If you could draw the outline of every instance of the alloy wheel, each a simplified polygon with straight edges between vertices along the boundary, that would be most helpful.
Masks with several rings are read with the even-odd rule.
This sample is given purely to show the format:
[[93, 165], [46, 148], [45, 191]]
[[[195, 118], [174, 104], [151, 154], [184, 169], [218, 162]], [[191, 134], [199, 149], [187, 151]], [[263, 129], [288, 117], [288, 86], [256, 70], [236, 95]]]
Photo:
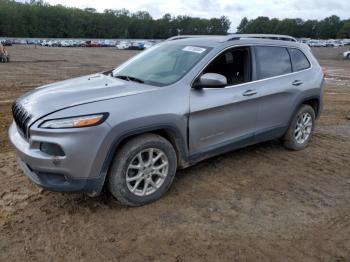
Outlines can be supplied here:
[[135, 194], [137, 196], [146, 196], [151, 194], [157, 191], [161, 187], [165, 180], [168, 174], [169, 167], [169, 163], [168, 159], [166, 155], [162, 150], [155, 148], [149, 148], [143, 150], [133, 157], [128, 166], [126, 174], [126, 180], [127, 186], [131, 193]]
[[312, 117], [310, 113], [306, 112], [302, 114], [298, 117], [298, 118], [295, 129], [294, 134], [295, 141], [299, 144], [304, 144], [309, 138], [312, 131], [313, 123]]

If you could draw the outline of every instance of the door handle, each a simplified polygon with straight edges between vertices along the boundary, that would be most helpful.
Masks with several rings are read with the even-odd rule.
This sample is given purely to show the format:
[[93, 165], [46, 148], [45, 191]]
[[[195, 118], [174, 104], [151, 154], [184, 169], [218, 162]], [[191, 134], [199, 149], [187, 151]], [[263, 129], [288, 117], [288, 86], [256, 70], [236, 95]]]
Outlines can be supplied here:
[[300, 80], [295, 80], [292, 84], [292, 85], [297, 86], [301, 85], [304, 83]]
[[257, 91], [255, 90], [247, 90], [241, 94], [244, 96], [251, 96], [257, 94]]

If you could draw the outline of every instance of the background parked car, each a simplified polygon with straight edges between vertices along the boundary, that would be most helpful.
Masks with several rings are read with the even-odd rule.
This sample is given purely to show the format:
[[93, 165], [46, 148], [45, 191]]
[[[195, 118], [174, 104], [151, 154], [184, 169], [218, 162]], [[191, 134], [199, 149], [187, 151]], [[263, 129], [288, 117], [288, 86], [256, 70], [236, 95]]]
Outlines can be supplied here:
[[347, 51], [343, 53], [343, 57], [349, 59], [350, 59], [350, 51]]
[[128, 49], [131, 50], [143, 50], [145, 49], [144, 44], [143, 42], [132, 42]]
[[120, 50], [127, 49], [130, 47], [130, 43], [127, 41], [120, 41], [116, 46], [117, 49], [122, 49]]
[[12, 46], [12, 41], [10, 40], [6, 40], [2, 42], [3, 46]]
[[100, 43], [98, 41], [94, 40], [90, 41], [91, 40], [87, 41], [86, 42], [86, 46], [89, 47], [101, 47]]

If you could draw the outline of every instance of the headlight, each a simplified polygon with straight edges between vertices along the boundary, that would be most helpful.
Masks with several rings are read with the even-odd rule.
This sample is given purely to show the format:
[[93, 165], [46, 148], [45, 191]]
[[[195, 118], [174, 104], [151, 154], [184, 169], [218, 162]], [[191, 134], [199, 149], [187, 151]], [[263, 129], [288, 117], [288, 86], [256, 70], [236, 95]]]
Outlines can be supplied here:
[[109, 115], [106, 113], [101, 113], [103, 114], [98, 114], [82, 116], [58, 119], [48, 120], [42, 123], [39, 127], [42, 128], [52, 129], [69, 128], [77, 128], [93, 126], [101, 124], [107, 117]]

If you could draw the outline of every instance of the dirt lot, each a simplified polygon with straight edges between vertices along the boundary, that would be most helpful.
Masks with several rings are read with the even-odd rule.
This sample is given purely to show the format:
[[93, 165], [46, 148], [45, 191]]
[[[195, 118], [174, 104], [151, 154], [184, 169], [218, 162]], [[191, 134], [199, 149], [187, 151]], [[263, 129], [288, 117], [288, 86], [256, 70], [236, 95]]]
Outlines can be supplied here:
[[107, 194], [92, 199], [80, 194], [63, 194], [44, 191], [32, 184], [19, 170], [15, 161], [15, 155], [7, 141], [7, 129], [11, 121], [10, 106], [15, 98], [34, 87], [54, 81], [108, 69], [133, 55], [134, 51], [117, 51], [113, 49], [75, 49], [16, 46], [9, 49], [13, 61], [9, 64], [0, 64], [0, 137], [1, 141], [0, 162], [0, 261], [78, 261], [237, 261], [350, 261], [350, 61], [343, 60], [339, 54], [344, 48], [334, 49], [329, 48], [313, 50], [321, 63], [328, 71], [325, 93], [325, 107], [312, 143], [306, 150], [298, 152], [287, 151], [276, 141], [264, 143], [214, 158], [179, 172], [169, 193], [155, 204], [137, 208], [122, 207]]

